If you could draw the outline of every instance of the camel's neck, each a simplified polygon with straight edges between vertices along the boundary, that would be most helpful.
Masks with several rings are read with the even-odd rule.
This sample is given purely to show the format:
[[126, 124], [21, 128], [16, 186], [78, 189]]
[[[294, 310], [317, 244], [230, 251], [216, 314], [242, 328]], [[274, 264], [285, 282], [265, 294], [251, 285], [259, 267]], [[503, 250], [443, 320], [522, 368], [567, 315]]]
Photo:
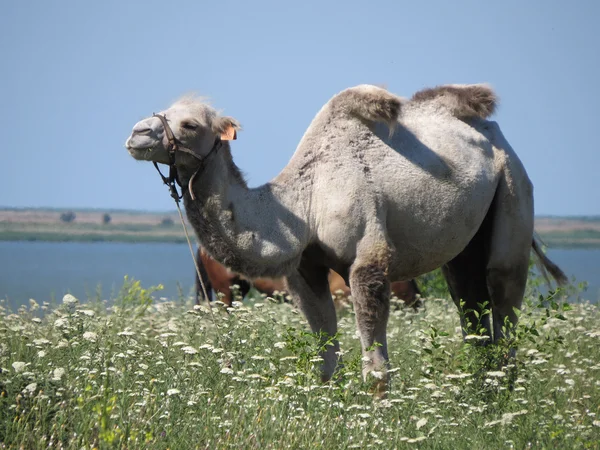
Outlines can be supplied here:
[[[300, 197], [300, 191], [289, 183], [272, 182], [257, 188], [249, 189], [239, 171], [232, 161], [228, 144], [208, 159], [205, 168], [194, 177], [192, 189], [196, 200], [192, 200], [189, 192], [185, 194], [184, 201], [188, 217], [196, 232], [201, 244], [213, 257], [226, 266], [249, 277], [275, 277], [283, 275], [298, 264], [299, 259], [310, 238], [306, 221], [307, 212], [305, 203]], [[187, 185], [192, 173], [184, 170], [179, 172], [182, 184]]]

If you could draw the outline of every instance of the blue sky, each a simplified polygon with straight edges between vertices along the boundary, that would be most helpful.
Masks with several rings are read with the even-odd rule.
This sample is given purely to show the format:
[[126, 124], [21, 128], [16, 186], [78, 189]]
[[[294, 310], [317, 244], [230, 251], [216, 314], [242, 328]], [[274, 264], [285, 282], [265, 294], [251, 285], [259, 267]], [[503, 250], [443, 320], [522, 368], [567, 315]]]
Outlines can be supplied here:
[[244, 127], [233, 147], [234, 158], [254, 187], [267, 181], [283, 169], [312, 118], [329, 97], [347, 87], [362, 83], [382, 84], [403, 97], [423, 87], [447, 83], [490, 82], [502, 100], [496, 119], [527, 169], [535, 187], [536, 213], [558, 215], [600, 215], [599, 175], [600, 153], [598, 142], [600, 91], [600, 1], [419, 1], [345, 2], [117, 1], [88, 2], [65, 0], [58, 2], [35, 1], [3, 2], [0, 18], [0, 40], [2, 75], [0, 86], [1, 174], [0, 207], [80, 207], [170, 210], [175, 206], [151, 165], [132, 160], [123, 145], [135, 121], [166, 107], [183, 93], [192, 91], [210, 97], [213, 105], [238, 119]]

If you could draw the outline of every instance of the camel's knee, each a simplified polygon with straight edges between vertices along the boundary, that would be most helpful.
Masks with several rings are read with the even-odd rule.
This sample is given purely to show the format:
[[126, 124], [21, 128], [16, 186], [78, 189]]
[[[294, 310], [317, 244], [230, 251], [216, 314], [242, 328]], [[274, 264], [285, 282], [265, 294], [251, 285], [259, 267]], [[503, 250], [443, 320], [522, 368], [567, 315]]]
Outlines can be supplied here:
[[387, 372], [388, 360], [386, 333], [386, 328], [389, 311], [390, 284], [386, 274], [385, 267], [377, 264], [361, 264], [354, 267], [351, 272], [350, 277], [351, 288], [356, 316], [356, 320], [360, 335], [364, 358], [363, 375], [365, 381], [371, 373], [375, 378], [376, 390], [380, 390], [383, 386], [387, 386], [388, 376]]
[[390, 284], [384, 269], [375, 264], [366, 264], [354, 268], [350, 276], [351, 288], [352, 295], [355, 302], [356, 308], [363, 311], [374, 318], [385, 316], [386, 318], [389, 310]]

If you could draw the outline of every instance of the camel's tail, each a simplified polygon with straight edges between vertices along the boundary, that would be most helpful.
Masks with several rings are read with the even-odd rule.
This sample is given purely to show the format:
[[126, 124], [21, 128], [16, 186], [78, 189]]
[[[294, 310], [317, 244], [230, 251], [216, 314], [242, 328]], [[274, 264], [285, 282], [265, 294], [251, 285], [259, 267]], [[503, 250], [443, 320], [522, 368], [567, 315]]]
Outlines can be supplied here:
[[444, 85], [433, 88], [424, 89], [414, 94], [411, 101], [416, 102], [434, 101], [444, 106], [456, 117], [460, 119], [479, 118], [485, 119], [492, 115], [496, 109], [498, 101], [496, 94], [491, 87], [485, 84], [468, 84], [466, 85]]
[[534, 237], [532, 241], [532, 247], [538, 259], [538, 266], [540, 271], [549, 284], [548, 271], [560, 286], [568, 283], [568, 279], [564, 272], [544, 254], [544, 253], [535, 237]]
[[387, 124], [392, 128], [396, 124], [401, 109], [402, 99], [382, 88], [371, 85], [359, 85], [345, 90], [335, 96], [330, 100], [329, 105], [336, 114], [342, 114], [357, 117], [372, 123], [377, 122], [382, 122]]

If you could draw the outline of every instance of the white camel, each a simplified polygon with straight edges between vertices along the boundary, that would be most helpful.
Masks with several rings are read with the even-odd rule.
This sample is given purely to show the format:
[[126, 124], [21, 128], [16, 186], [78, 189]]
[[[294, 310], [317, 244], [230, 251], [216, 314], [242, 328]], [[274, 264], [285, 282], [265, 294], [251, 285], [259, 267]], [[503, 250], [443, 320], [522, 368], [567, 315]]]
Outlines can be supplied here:
[[[251, 278], [286, 276], [289, 290], [304, 313], [313, 331], [333, 336], [337, 331], [336, 314], [328, 286], [329, 267], [343, 276], [351, 289], [365, 362], [363, 374], [387, 380], [388, 357], [386, 331], [389, 309], [390, 280], [408, 280], [442, 266], [455, 304], [463, 300], [465, 309], [481, 311], [480, 303], [489, 302], [493, 317], [493, 334], [489, 316], [482, 317], [482, 324], [495, 342], [503, 337], [505, 318], [515, 325], [524, 294], [531, 248], [542, 264], [559, 283], [565, 281], [564, 273], [543, 254], [533, 236], [534, 217], [533, 188], [524, 167], [495, 122], [486, 120], [495, 110], [496, 94], [486, 85], [449, 85], [420, 91], [408, 101], [375, 86], [363, 85], [344, 90], [326, 103], [313, 120], [287, 166], [271, 182], [250, 190], [231, 157], [229, 140], [240, 126], [233, 118], [219, 115], [214, 109], [196, 98], [182, 98], [160, 114], [137, 122], [125, 146], [135, 159], [171, 164], [168, 125], [179, 148], [173, 152], [178, 180], [183, 187], [186, 213], [203, 247], [220, 263]], [[336, 369], [338, 343], [323, 352], [323, 380], [328, 380]], [[472, 313], [466, 320], [478, 321]]]

